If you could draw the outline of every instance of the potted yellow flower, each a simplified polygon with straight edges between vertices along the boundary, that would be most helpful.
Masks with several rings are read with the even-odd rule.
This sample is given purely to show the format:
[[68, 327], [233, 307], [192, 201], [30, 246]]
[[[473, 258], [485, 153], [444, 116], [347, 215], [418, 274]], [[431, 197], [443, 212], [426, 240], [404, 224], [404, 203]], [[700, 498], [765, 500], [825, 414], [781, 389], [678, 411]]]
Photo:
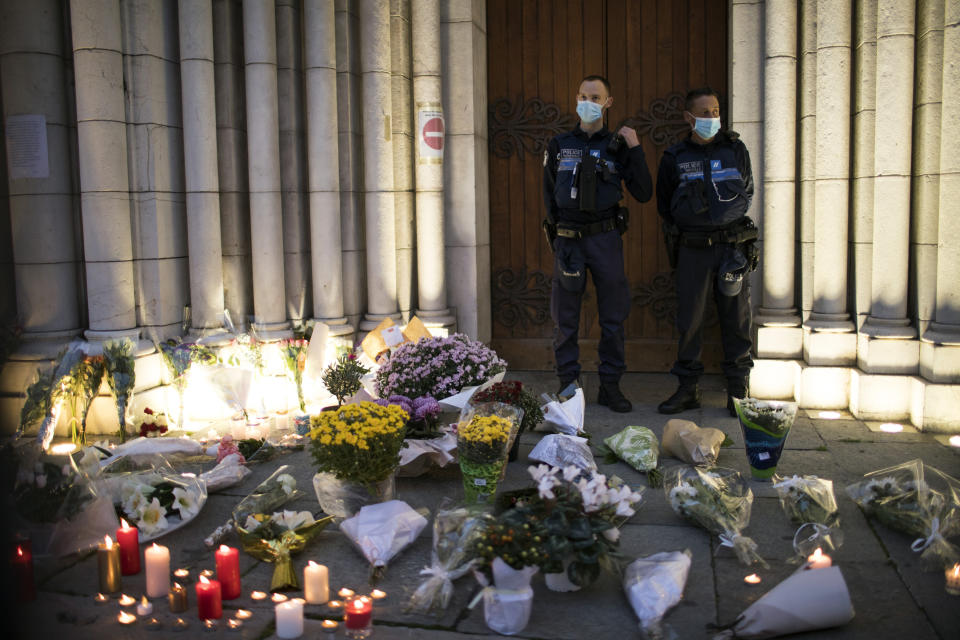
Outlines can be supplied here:
[[516, 434], [524, 412], [513, 406], [498, 402], [492, 402], [470, 407], [463, 415], [458, 425], [458, 454], [462, 473], [466, 501], [471, 502], [484, 502], [495, 493], [505, 468], [507, 454], [511, 443]]
[[392, 499], [394, 492], [394, 473], [400, 461], [399, 451], [404, 445], [405, 426], [410, 416], [397, 405], [383, 406], [370, 402], [361, 402], [343, 406], [334, 411], [326, 411], [311, 417], [311, 452], [318, 469], [314, 479], [314, 485], [320, 505], [326, 513], [341, 518], [352, 516], [364, 504]]

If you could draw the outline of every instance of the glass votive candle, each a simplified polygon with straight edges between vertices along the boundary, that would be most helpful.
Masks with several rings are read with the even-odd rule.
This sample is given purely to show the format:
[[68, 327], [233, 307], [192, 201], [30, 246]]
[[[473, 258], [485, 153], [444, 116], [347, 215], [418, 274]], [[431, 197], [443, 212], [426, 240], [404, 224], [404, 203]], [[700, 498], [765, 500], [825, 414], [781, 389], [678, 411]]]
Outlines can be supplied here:
[[363, 597], [350, 600], [344, 604], [344, 625], [347, 637], [353, 639], [361, 639], [369, 637], [372, 632], [372, 602], [369, 598]]
[[336, 621], [328, 619], [322, 620], [321, 627], [322, 631], [326, 634], [329, 634], [329, 637], [333, 637], [339, 627], [339, 623]]

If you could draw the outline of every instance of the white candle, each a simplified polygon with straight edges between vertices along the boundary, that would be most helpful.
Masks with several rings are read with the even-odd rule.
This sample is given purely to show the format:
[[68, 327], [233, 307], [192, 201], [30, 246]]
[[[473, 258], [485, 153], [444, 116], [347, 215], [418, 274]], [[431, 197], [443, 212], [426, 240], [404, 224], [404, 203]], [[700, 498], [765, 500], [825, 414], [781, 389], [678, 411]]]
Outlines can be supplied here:
[[153, 605], [147, 600], [146, 596], [143, 596], [141, 602], [137, 606], [137, 615], [142, 616], [146, 616], [150, 615], [153, 611]]
[[304, 593], [306, 601], [311, 604], [321, 604], [326, 603], [329, 599], [328, 570], [326, 566], [318, 564], [311, 560], [304, 569]]
[[146, 567], [146, 588], [147, 596], [151, 598], [159, 598], [167, 596], [170, 589], [170, 553], [167, 547], [155, 543], [149, 547], [144, 552]]
[[815, 569], [827, 568], [832, 565], [832, 561], [829, 555], [823, 554], [821, 548], [818, 547], [813, 554], [808, 557], [808, 568]]
[[303, 632], [303, 605], [295, 601], [290, 601], [277, 604], [275, 608], [276, 624], [276, 631], [277, 637], [289, 639], [299, 637]]

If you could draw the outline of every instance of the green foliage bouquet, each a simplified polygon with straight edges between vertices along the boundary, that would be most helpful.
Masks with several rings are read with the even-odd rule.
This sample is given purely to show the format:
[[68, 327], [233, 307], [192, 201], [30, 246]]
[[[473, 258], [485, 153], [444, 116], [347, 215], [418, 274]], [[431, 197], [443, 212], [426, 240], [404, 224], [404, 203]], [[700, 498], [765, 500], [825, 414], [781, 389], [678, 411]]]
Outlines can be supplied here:
[[343, 405], [346, 398], [356, 393], [361, 387], [360, 378], [370, 370], [360, 363], [354, 353], [347, 353], [341, 355], [336, 362], [328, 366], [324, 371], [321, 377], [322, 382], [330, 393], [337, 397], [338, 405]]

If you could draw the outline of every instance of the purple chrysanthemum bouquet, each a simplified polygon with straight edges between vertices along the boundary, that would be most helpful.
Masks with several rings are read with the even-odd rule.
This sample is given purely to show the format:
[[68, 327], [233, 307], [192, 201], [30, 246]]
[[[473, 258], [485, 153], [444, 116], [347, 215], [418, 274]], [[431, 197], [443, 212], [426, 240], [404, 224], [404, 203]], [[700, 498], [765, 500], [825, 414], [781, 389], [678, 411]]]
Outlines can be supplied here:
[[395, 350], [377, 372], [377, 391], [382, 398], [394, 395], [403, 395], [413, 399], [428, 396], [438, 399], [446, 398], [459, 392], [465, 387], [482, 384], [493, 376], [506, 370], [507, 363], [492, 350], [479, 341], [472, 340], [464, 334], [457, 333], [447, 337], [424, 338], [416, 343], [405, 343]]
[[396, 394], [386, 398], [377, 399], [373, 401], [382, 406], [398, 405], [410, 416], [407, 426], [406, 438], [421, 439], [426, 439], [438, 437], [442, 435], [438, 429], [438, 420], [442, 409], [438, 401], [431, 396], [424, 396], [413, 399], [406, 396]]

